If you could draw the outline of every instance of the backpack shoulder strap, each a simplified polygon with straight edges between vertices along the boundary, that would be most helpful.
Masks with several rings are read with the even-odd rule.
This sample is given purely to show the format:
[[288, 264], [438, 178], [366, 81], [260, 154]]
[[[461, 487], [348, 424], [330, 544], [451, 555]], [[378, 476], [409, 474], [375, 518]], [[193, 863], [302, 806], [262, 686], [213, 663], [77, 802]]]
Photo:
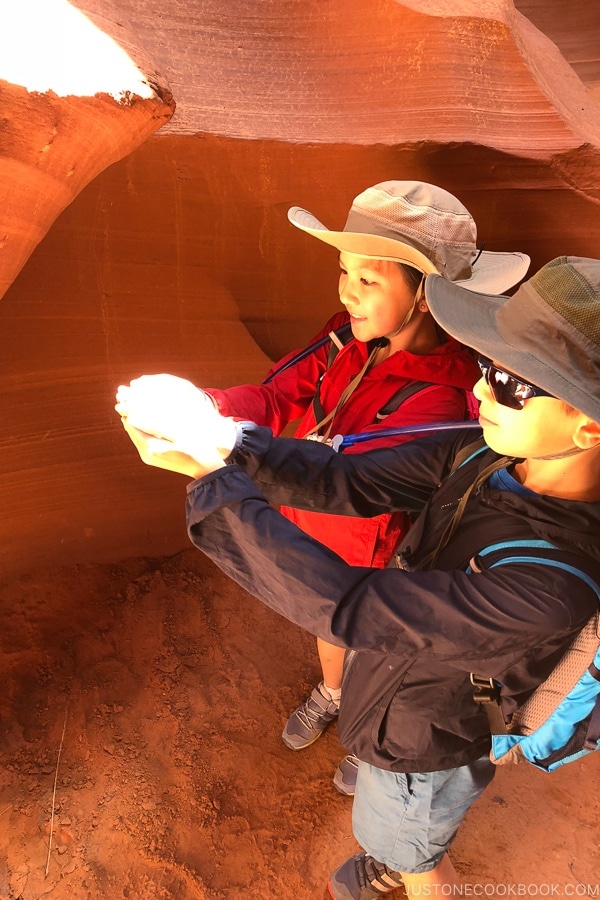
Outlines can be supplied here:
[[435, 385], [433, 383], [424, 381], [414, 381], [396, 391], [381, 409], [376, 413], [376, 420], [381, 421], [394, 412], [408, 399]]
[[[482, 559], [494, 553], [503, 551], [502, 557], [494, 561], [489, 565], [490, 569], [505, 564], [524, 562], [538, 563], [566, 571], [578, 577], [596, 593], [600, 605], [600, 588], [595, 580], [581, 569], [563, 560], [543, 555], [539, 552], [532, 554], [521, 552], [525, 550], [561, 552], [561, 548], [551, 542], [540, 539], [528, 539], [501, 542], [489, 545], [478, 552], [477, 557]], [[476, 562], [474, 557], [466, 572], [475, 571]], [[516, 553], [510, 553], [513, 549]]]
[[461, 449], [457, 454], [450, 469], [450, 474], [456, 470], [476, 456], [488, 449], [485, 439], [481, 436], [477, 440], [470, 443]]
[[[400, 405], [413, 396], [427, 389], [442, 386], [435, 382], [421, 381], [416, 381], [405, 386], [396, 392], [379, 411], [376, 416], [377, 421], [382, 420], [400, 407]], [[479, 412], [479, 405], [472, 391], [465, 391], [465, 398], [466, 406], [464, 418], [467, 420], [473, 420], [478, 418]]]
[[[392, 563], [395, 567], [411, 570], [407, 557], [407, 551], [410, 547], [410, 556], [414, 555], [422, 540], [425, 524], [433, 496], [433, 493], [417, 517], [396, 548]], [[452, 473], [475, 457], [489, 449], [484, 439], [480, 437], [475, 441], [471, 442], [457, 452], [446, 478], [450, 477]], [[460, 502], [460, 496], [456, 496], [456, 501]]]
[[[329, 332], [328, 336], [331, 342], [327, 356], [326, 372], [330, 368], [341, 349], [353, 339], [350, 321], [336, 330]], [[314, 397], [312, 403], [316, 421], [319, 422], [325, 417], [325, 412], [321, 403], [320, 394], [321, 383], [325, 374], [325, 371], [320, 377], [316, 385]]]
[[327, 369], [330, 368], [335, 358], [345, 345], [349, 343], [353, 338], [350, 321], [336, 330], [332, 330], [327, 334], [331, 342], [327, 357]]

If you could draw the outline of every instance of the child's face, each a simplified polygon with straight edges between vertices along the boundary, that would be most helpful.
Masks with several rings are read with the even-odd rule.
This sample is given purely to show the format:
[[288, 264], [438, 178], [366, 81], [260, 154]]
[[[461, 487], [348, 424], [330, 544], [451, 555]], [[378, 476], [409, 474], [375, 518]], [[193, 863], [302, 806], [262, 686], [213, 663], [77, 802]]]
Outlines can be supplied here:
[[356, 339], [365, 342], [394, 333], [400, 328], [414, 301], [414, 293], [409, 287], [398, 265], [392, 261], [378, 260], [341, 252], [339, 258], [341, 272], [339, 282], [340, 299], [350, 315], [352, 331]]
[[573, 436], [582, 418], [584, 414], [569, 415], [561, 400], [550, 397], [533, 397], [524, 401], [523, 409], [510, 409], [495, 400], [483, 376], [475, 385], [473, 391], [480, 403], [479, 419], [486, 443], [499, 454], [530, 459], [544, 457], [565, 452], [574, 448]]

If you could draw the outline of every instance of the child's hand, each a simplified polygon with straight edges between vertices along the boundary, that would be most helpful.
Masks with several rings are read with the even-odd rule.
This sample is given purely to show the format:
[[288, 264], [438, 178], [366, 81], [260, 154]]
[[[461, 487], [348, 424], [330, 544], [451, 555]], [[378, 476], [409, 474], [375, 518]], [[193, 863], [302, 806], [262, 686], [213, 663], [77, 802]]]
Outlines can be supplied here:
[[236, 435], [235, 423], [230, 419], [221, 416], [217, 411], [210, 397], [187, 380], [172, 375], [163, 374], [143, 376], [132, 381], [129, 386], [122, 385], [118, 388], [116, 410], [127, 426], [141, 433], [171, 442], [172, 448], [202, 463], [213, 463], [227, 457], [234, 446]]
[[136, 448], [143, 462], [148, 465], [183, 474], [195, 479], [211, 472], [225, 465], [220, 457], [215, 457], [209, 462], [200, 462], [177, 449], [173, 443], [164, 439], [144, 432], [127, 423], [127, 419], [123, 417], [122, 422], [125, 430]]
[[122, 417], [126, 417], [131, 425], [146, 432], [172, 441], [194, 427], [194, 423], [218, 417], [210, 397], [187, 380], [167, 374], [159, 375], [146, 375], [131, 381], [129, 386], [122, 385], [118, 387], [116, 410]]

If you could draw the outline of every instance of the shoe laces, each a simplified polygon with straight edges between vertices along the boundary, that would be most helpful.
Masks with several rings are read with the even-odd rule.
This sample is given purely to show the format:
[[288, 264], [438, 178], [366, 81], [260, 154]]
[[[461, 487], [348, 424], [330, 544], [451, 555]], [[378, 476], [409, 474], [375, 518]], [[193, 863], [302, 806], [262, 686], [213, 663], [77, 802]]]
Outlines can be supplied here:
[[383, 863], [376, 860], [367, 853], [356, 856], [358, 881], [361, 888], [369, 888], [382, 895], [394, 890], [403, 885], [402, 879], [399, 873], [390, 869]]
[[317, 700], [315, 700], [312, 693], [297, 711], [297, 717], [310, 731], [319, 722], [328, 711], [326, 706], [332, 701], [328, 701], [317, 688], [316, 690], [322, 698], [324, 704], [321, 708]]

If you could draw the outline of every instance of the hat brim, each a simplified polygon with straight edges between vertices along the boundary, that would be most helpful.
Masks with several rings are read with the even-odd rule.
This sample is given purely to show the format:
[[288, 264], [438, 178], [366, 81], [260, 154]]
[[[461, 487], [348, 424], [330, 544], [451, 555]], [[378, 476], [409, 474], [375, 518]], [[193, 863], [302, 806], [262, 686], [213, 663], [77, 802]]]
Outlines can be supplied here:
[[437, 274], [438, 270], [428, 258], [415, 248], [401, 241], [378, 235], [345, 231], [339, 232], [329, 230], [308, 211], [298, 207], [293, 207], [288, 212], [288, 219], [293, 225], [341, 251], [367, 257], [403, 262], [418, 269], [425, 274]]
[[[515, 374], [547, 391], [600, 423], [600, 401], [577, 374], [576, 363], [583, 370], [588, 354], [581, 333], [546, 304], [527, 281], [511, 296], [492, 296], [482, 292], [474, 293], [437, 275], [432, 275], [425, 279], [425, 294], [430, 311], [437, 322], [448, 334]], [[579, 348], [574, 357], [574, 348]]]
[[[343, 252], [376, 259], [390, 260], [407, 264], [426, 274], [440, 274], [434, 264], [421, 252], [407, 243], [380, 235], [345, 231], [330, 231], [316, 217], [306, 210], [299, 207], [292, 207], [288, 212], [288, 219], [294, 226]], [[454, 282], [471, 291], [478, 291], [485, 294], [499, 294], [521, 281], [527, 272], [530, 262], [530, 257], [522, 253], [482, 251], [477, 258], [470, 278]]]
[[510, 368], [509, 362], [516, 362], [506, 343], [499, 335], [496, 324], [496, 314], [507, 298], [503, 296], [495, 296], [481, 292], [468, 291], [462, 286], [449, 281], [438, 275], [425, 278], [425, 295], [429, 309], [436, 321], [446, 332], [480, 353]]
[[497, 295], [507, 290], [520, 282], [526, 276], [530, 263], [530, 256], [519, 252], [507, 252], [481, 251], [472, 267], [472, 273], [469, 279], [450, 282], [465, 288], [471, 292], [477, 292], [488, 295]]

